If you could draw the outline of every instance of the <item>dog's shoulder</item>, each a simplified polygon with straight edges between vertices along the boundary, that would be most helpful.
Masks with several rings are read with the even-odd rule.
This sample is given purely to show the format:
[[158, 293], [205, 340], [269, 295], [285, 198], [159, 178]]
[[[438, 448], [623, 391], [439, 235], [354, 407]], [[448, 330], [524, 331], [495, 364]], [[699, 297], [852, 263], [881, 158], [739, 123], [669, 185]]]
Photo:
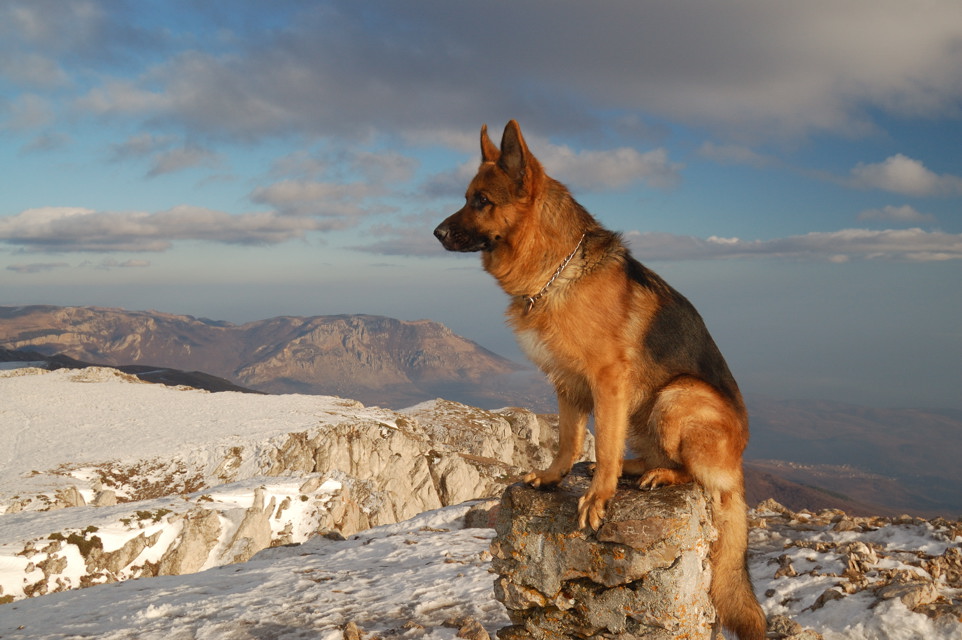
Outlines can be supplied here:
[[625, 242], [622, 234], [600, 228], [589, 233], [590, 238], [586, 243], [588, 247], [586, 251], [589, 268], [613, 264], [620, 265], [628, 279], [632, 283], [660, 294], [667, 294], [672, 290], [664, 280], [634, 257]]

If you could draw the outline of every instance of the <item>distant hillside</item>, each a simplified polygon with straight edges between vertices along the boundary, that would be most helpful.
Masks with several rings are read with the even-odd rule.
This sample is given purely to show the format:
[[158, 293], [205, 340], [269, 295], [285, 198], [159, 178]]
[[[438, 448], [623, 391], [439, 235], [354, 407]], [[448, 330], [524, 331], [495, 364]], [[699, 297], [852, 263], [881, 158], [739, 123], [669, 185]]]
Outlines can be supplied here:
[[775, 401], [749, 397], [752, 432], [746, 456], [756, 468], [794, 482], [826, 490], [853, 502], [880, 504], [909, 513], [955, 515], [962, 513], [962, 416], [953, 410], [882, 409], [824, 401]]
[[[244, 388], [229, 381], [200, 371], [188, 371], [145, 365], [120, 365], [111, 367], [121, 372], [131, 374], [146, 382], [163, 384], [169, 386], [185, 386], [214, 392], [233, 391], [248, 393], [259, 393], [250, 389]], [[87, 368], [95, 365], [62, 355], [48, 356], [35, 351], [21, 350], [13, 350], [0, 347], [0, 369], [5, 364], [18, 364], [29, 363], [34, 366], [50, 370]]]
[[[158, 312], [86, 307], [27, 306], [23, 307], [0, 307], [0, 345], [13, 349], [31, 349], [47, 356], [57, 354], [85, 362], [115, 366], [136, 365], [205, 372], [251, 389], [275, 393], [301, 393], [346, 396], [366, 403], [398, 408], [437, 396], [487, 407], [503, 406], [503, 389], [523, 387], [515, 380], [522, 367], [458, 335], [439, 323], [424, 320], [411, 322], [369, 315], [346, 315], [307, 317], [278, 317], [241, 325]], [[517, 401], [526, 400], [522, 392]]]

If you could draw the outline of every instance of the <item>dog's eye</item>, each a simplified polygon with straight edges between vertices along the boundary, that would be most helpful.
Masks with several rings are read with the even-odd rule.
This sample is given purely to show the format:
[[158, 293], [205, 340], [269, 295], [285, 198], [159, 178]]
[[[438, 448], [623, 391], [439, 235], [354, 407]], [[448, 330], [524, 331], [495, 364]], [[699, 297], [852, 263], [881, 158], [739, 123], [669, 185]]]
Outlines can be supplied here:
[[473, 205], [476, 209], [480, 210], [492, 204], [490, 200], [482, 193], [476, 193], [473, 198]]

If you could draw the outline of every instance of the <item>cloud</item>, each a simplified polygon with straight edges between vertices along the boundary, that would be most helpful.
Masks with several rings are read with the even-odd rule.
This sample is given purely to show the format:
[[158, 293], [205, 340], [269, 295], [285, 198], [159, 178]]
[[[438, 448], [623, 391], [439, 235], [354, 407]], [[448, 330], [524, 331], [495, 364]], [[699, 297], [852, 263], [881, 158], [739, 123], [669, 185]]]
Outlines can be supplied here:
[[901, 154], [896, 154], [879, 163], [874, 164], [858, 163], [852, 170], [847, 184], [856, 188], [877, 189], [913, 196], [929, 196], [962, 194], [962, 177], [945, 174], [939, 175], [926, 168], [923, 163]]
[[707, 140], [697, 151], [698, 155], [723, 165], [747, 165], [758, 168], [774, 165], [778, 163], [777, 159], [757, 152], [748, 147], [732, 144], [719, 145]]
[[380, 187], [362, 183], [337, 183], [308, 180], [284, 180], [265, 187], [258, 187], [250, 195], [251, 201], [269, 206], [276, 209], [285, 215], [293, 217], [317, 217], [326, 219], [322, 227], [329, 229], [351, 226], [360, 218], [383, 209], [379, 206], [368, 203], [365, 207], [361, 204], [373, 197], [383, 195]]
[[166, 135], [156, 135], [149, 133], [143, 133], [130, 137], [122, 143], [111, 145], [109, 149], [109, 159], [114, 162], [123, 162], [133, 159], [137, 159], [149, 156], [169, 148], [176, 140], [174, 136]]
[[377, 184], [398, 183], [409, 180], [414, 174], [419, 164], [419, 160], [394, 152], [382, 152], [378, 153], [360, 151], [351, 153], [348, 162], [352, 170], [363, 176], [366, 181]]
[[179, 147], [174, 147], [178, 137], [171, 135], [157, 135], [150, 133], [142, 133], [128, 137], [124, 142], [109, 145], [107, 155], [108, 161], [121, 163], [144, 158], [150, 158], [150, 168], [146, 176], [151, 178], [195, 167], [217, 168], [221, 163], [221, 157], [213, 151], [195, 144], [184, 144]]
[[378, 225], [369, 230], [366, 235], [375, 237], [380, 239], [365, 245], [351, 247], [355, 250], [386, 256], [440, 256], [446, 252], [434, 236], [430, 227], [418, 226], [412, 226], [404, 227], [392, 225]]
[[25, 250], [36, 252], [155, 252], [168, 250], [176, 240], [197, 240], [226, 244], [271, 245], [302, 237], [309, 232], [323, 227], [312, 219], [287, 216], [274, 212], [234, 214], [193, 206], [181, 205], [161, 212], [105, 212], [73, 207], [50, 207], [26, 210], [18, 214], [0, 219], [0, 242], [21, 247]]
[[219, 162], [218, 155], [209, 150], [193, 146], [185, 146], [185, 147], [173, 149], [159, 153], [153, 160], [152, 165], [148, 173], [148, 177], [154, 177], [187, 169], [200, 166], [211, 168], [218, 166]]
[[[18, 73], [11, 68], [10, 79], [26, 85], [47, 85], [65, 82], [63, 67], [101, 62], [122, 63], [144, 54], [162, 51], [168, 39], [165, 30], [155, 28], [151, 21], [137, 20], [142, 8], [137, 2], [103, 2], [87, 0], [62, 1], [58, 0], [6, 0], [0, 4], [0, 60], [10, 60], [10, 67], [21, 66]], [[0, 72], [6, 71], [6, 67], [0, 63]], [[12, 57], [11, 53], [18, 53], [20, 57]]]
[[117, 268], [145, 268], [150, 266], [151, 262], [147, 260], [133, 259], [129, 259], [124, 261], [120, 261], [110, 258], [105, 258], [99, 263], [95, 264], [87, 262], [80, 266], [92, 266], [95, 268], [103, 270], [109, 270]]
[[300, 150], [283, 156], [275, 160], [270, 173], [276, 177], [296, 178], [303, 181], [312, 180], [318, 181], [325, 179], [342, 181], [360, 176], [364, 181], [380, 185], [406, 182], [412, 178], [420, 163], [418, 159], [394, 151], [386, 150], [375, 152], [351, 149], [343, 149], [336, 153], [327, 155]]
[[[86, 112], [156, 118], [196, 131], [242, 139], [297, 132], [325, 135], [367, 136], [376, 131], [453, 131], [500, 114], [537, 124], [545, 134], [598, 128], [597, 113], [616, 111], [706, 126], [727, 136], [780, 137], [827, 132], [855, 135], [873, 130], [873, 113], [938, 116], [957, 113], [962, 90], [962, 49], [957, 44], [962, 34], [956, 0], [934, 0], [921, 12], [911, 3], [879, 0], [868, 13], [861, 5], [818, 0], [791, 3], [745, 0], [733, 3], [651, 2], [629, 0], [607, 3], [605, 12], [577, 0], [534, 0], [523, 3], [461, 3], [455, 12], [442, 0], [404, 2], [332, 0], [321, 4], [309, 3], [287, 28], [275, 30], [228, 54], [186, 48], [139, 76], [110, 77], [84, 95], [75, 105]], [[463, 38], [464, 24], [497, 24], [498, 46], [485, 37]]]
[[38, 136], [23, 146], [20, 150], [20, 155], [40, 152], [53, 151], [67, 146], [73, 140], [70, 136], [66, 134], [55, 132], [48, 132]]
[[937, 220], [933, 215], [921, 213], [909, 205], [895, 206], [889, 205], [879, 209], [870, 209], [860, 212], [857, 218], [859, 220], [873, 220], [911, 224], [928, 223], [933, 223]]
[[706, 239], [664, 233], [630, 232], [624, 235], [638, 258], [642, 260], [672, 260], [738, 258], [778, 258], [843, 262], [856, 259], [924, 262], [962, 259], [962, 234], [951, 234], [913, 228], [901, 230], [882, 230], [848, 229], [832, 232], [816, 232], [778, 239], [748, 241], [737, 238], [722, 238], [713, 236]]
[[53, 263], [39, 263], [17, 264], [7, 266], [6, 269], [20, 274], [33, 274], [69, 267], [69, 264], [64, 262], [57, 262]]
[[682, 164], [670, 162], [666, 151], [661, 148], [642, 153], [632, 148], [623, 147], [611, 150], [594, 150], [574, 151], [568, 147], [548, 144], [536, 154], [545, 166], [549, 167], [551, 175], [575, 189], [591, 190], [608, 189], [624, 187], [636, 182], [645, 182], [651, 186], [664, 188], [677, 185]]
[[5, 77], [15, 84], [36, 89], [50, 89], [67, 83], [67, 74], [54, 59], [37, 53], [20, 51], [7, 51], [4, 55], [0, 55], [0, 77]]
[[25, 93], [18, 96], [13, 100], [6, 102], [0, 100], [0, 116], [4, 116], [0, 123], [0, 131], [6, 130], [13, 131], [26, 131], [44, 127], [52, 123], [55, 119], [55, 111], [49, 100], [36, 94]]

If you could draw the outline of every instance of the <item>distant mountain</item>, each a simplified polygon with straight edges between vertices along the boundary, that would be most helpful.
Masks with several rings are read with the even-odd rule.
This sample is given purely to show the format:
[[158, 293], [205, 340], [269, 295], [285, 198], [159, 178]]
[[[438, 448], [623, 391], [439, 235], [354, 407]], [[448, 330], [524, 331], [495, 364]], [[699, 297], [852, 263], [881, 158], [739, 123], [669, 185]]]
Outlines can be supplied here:
[[530, 398], [524, 395], [524, 373], [521, 366], [457, 335], [442, 324], [426, 320], [410, 322], [370, 315], [347, 315], [304, 317], [278, 317], [241, 325], [158, 312], [89, 307], [27, 306], [0, 308], [0, 344], [10, 349], [30, 349], [49, 356], [57, 354], [85, 362], [115, 366], [135, 365], [204, 372], [253, 390], [275, 393], [303, 393], [345, 396], [370, 404], [399, 408], [437, 396], [490, 408], [503, 406], [504, 389], [519, 390], [517, 403]]

